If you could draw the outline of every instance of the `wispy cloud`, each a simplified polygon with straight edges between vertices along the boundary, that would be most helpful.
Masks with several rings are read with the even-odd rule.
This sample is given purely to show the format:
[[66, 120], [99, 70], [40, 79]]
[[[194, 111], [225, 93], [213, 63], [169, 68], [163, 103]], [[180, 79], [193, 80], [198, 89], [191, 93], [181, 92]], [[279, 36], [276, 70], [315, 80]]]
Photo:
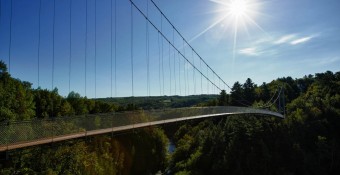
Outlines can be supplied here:
[[321, 57], [310, 58], [306, 58], [296, 61], [294, 61], [294, 64], [298, 65], [302, 64], [306, 66], [315, 66], [313, 67], [326, 66], [331, 64], [335, 64], [339, 62], [340, 61], [340, 57], [338, 56], [332, 56], [330, 57], [325, 57], [321, 58]]
[[309, 37], [305, 37], [294, 40], [290, 42], [291, 45], [295, 45], [304, 43], [308, 41], [314, 37], [310, 36]]
[[255, 47], [249, 47], [251, 48], [246, 48], [239, 50], [239, 53], [244, 55], [253, 56], [258, 56], [260, 54]]
[[281, 44], [289, 42], [296, 37], [294, 34], [288, 34], [290, 35], [285, 35], [278, 39], [279, 40], [274, 41], [274, 44]]
[[275, 44], [283, 44], [288, 43], [286, 44], [296, 45], [304, 43], [310, 40], [316, 36], [314, 35], [313, 35], [297, 38], [299, 37], [295, 34], [287, 34], [289, 35], [285, 35], [281, 37], [272, 43]]
[[320, 65], [326, 65], [335, 63], [339, 61], [340, 61], [340, 57], [328, 57], [330, 58], [326, 58], [324, 59], [319, 61], [318, 65], [322, 64]]
[[265, 38], [261, 38], [251, 43], [238, 51], [238, 54], [249, 56], [266, 56], [271, 55], [271, 56], [279, 54], [281, 54], [279, 53], [288, 49], [293, 48], [297, 45], [305, 43], [309, 41], [314, 38], [319, 36], [318, 34], [308, 35], [297, 34], [291, 33], [293, 34], [289, 34], [278, 36], [280, 37]]

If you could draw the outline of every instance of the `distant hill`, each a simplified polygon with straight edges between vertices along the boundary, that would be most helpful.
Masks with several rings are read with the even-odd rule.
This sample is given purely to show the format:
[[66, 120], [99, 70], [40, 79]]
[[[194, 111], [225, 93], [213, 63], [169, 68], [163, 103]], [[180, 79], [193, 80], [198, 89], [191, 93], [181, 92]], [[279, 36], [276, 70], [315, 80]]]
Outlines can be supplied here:
[[207, 94], [203, 94], [201, 95], [179, 96], [162, 96], [140, 97], [127, 97], [105, 98], [101, 98], [97, 99], [97, 100], [105, 102], [112, 103], [118, 106], [125, 106], [125, 107], [132, 104], [136, 106], [137, 108], [150, 109], [171, 108], [185, 107], [196, 106], [218, 99], [218, 95]]

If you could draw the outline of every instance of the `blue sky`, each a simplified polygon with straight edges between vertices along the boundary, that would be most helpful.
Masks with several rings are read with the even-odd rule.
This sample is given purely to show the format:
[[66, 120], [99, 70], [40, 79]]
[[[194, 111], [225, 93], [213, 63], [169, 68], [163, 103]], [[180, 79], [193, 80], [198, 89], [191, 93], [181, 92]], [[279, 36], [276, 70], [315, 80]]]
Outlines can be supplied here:
[[[336, 0], [247, 0], [247, 17], [239, 17], [237, 28], [235, 17], [227, 14], [231, 0], [155, 0], [155, 2], [185, 38], [222, 79], [230, 85], [237, 81], [243, 82], [249, 77], [256, 83], [268, 82], [279, 77], [290, 76], [296, 78], [328, 70], [339, 71], [340, 66], [340, 38], [338, 34], [340, 30], [340, 1]], [[131, 47], [133, 47], [134, 85], [134, 96], [156, 95], [181, 95], [219, 92], [203, 79], [201, 88], [201, 76], [188, 65], [183, 59], [158, 33], [134, 7], [133, 9], [133, 27], [131, 27], [131, 5], [129, 0], [117, 0], [117, 30], [114, 36], [114, 21], [112, 31], [113, 45], [111, 45], [111, 25], [110, 6], [111, 0], [97, 0], [96, 5], [96, 35], [94, 26], [95, 18], [95, 0], [88, 0], [87, 35], [86, 34], [86, 20], [85, 0], [72, 0], [71, 29], [70, 34], [70, 0], [56, 0], [56, 12], [54, 42], [55, 57], [54, 74], [54, 84], [62, 95], [67, 96], [69, 89], [91, 97], [132, 96], [131, 73]], [[42, 0], [40, 27], [40, 48], [38, 47], [39, 37], [39, 0], [12, 0], [12, 36], [10, 41], [10, 9], [11, 0], [0, 0], [1, 4], [0, 29], [0, 59], [9, 63], [9, 48], [11, 40], [11, 73], [13, 77], [32, 82], [34, 87], [38, 87], [38, 48], [40, 57], [39, 84], [42, 88], [52, 89], [53, 27], [53, 0]], [[174, 31], [153, 5], [148, 0], [134, 0], [136, 4], [144, 13], [148, 13], [149, 18], [180, 51], [200, 69], [199, 59]], [[113, 72], [111, 77], [111, 60], [115, 60], [116, 53], [116, 67], [117, 85], [114, 80], [114, 64], [112, 64]], [[150, 89], [148, 92], [147, 73], [147, 57], [149, 61]], [[212, 76], [212, 72], [208, 72], [208, 77], [223, 88], [222, 83]], [[160, 62], [163, 57], [163, 73], [159, 74]], [[133, 28], [133, 44], [131, 45], [131, 30]], [[85, 54], [85, 41], [87, 36], [87, 51]], [[202, 65], [202, 71], [206, 73], [207, 69]], [[85, 68], [86, 70], [86, 94], [85, 91]], [[115, 51], [114, 40], [115, 36], [117, 45]], [[71, 66], [71, 73], [69, 78], [69, 70]], [[95, 47], [95, 34], [97, 42]], [[111, 90], [111, 80], [113, 85]]]

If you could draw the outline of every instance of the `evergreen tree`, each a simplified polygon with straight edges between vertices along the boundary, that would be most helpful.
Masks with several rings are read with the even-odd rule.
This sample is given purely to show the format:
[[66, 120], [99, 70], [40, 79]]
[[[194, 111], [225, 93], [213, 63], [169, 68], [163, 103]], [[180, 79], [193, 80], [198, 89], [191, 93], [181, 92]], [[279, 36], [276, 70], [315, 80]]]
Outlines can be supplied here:
[[263, 84], [259, 87], [260, 89], [260, 93], [258, 95], [258, 99], [264, 101], [262, 102], [267, 102], [269, 101], [271, 96], [270, 95], [270, 91], [268, 86], [264, 81]]
[[243, 89], [240, 83], [238, 82], [239, 81], [235, 82], [231, 90], [230, 99], [230, 104], [234, 106], [242, 105], [243, 103], [242, 104], [243, 94]]
[[227, 106], [229, 104], [228, 101], [228, 96], [225, 90], [222, 90], [219, 97], [218, 101], [218, 105], [221, 106]]
[[255, 90], [255, 85], [250, 78], [247, 78], [246, 82], [243, 85], [243, 94], [245, 99], [251, 103], [253, 103], [255, 100], [256, 95]]

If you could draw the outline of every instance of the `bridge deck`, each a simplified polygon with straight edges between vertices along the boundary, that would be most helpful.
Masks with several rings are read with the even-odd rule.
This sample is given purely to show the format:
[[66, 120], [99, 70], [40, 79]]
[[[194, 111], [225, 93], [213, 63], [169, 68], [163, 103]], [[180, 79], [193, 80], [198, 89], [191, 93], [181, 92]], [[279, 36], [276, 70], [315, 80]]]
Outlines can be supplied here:
[[195, 119], [220, 116], [243, 114], [261, 114], [283, 118], [283, 115], [278, 113], [266, 110], [242, 107], [236, 107], [229, 106], [225, 107], [205, 107], [183, 108], [160, 110], [126, 112], [107, 114], [92, 115], [72, 117], [64, 117], [51, 120], [40, 120], [24, 121], [0, 126], [0, 151], [3, 151], [43, 144], [96, 135], [145, 127]]

